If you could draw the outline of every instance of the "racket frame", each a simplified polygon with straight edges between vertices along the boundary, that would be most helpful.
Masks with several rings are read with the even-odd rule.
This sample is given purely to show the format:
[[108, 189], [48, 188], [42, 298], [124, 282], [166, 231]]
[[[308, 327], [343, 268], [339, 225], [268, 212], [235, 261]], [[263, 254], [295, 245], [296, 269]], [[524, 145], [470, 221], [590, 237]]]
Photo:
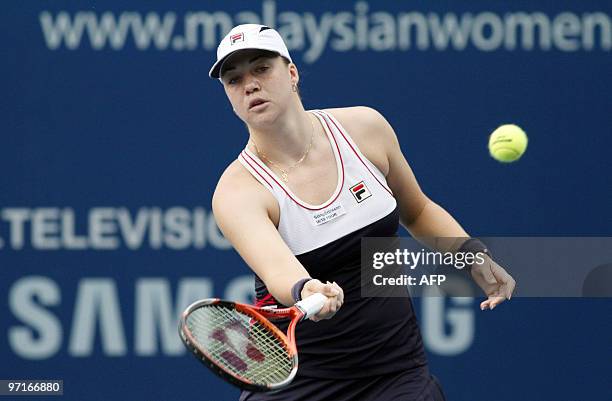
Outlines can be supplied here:
[[[236, 302], [227, 301], [216, 298], [210, 298], [197, 301], [188, 306], [182, 314], [179, 323], [179, 334], [186, 347], [207, 367], [215, 374], [242, 389], [259, 392], [273, 391], [286, 387], [294, 378], [298, 369], [298, 356], [295, 341], [295, 328], [298, 322], [304, 319], [306, 311], [296, 306], [287, 308], [275, 309], [263, 308]], [[197, 309], [207, 305], [219, 305], [229, 307], [254, 318], [283, 343], [293, 361], [293, 367], [288, 377], [280, 382], [264, 385], [250, 382], [219, 366], [205, 350], [199, 347], [187, 325], [187, 319], [191, 313]], [[291, 319], [286, 335], [269, 320]]]

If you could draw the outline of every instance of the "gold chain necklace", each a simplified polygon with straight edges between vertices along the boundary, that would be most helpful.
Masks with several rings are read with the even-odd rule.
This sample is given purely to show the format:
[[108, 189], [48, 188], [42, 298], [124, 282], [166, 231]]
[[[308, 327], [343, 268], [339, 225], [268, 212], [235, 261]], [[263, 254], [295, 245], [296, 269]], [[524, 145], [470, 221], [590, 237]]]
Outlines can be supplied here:
[[263, 159], [273, 167], [274, 167], [280, 171], [282, 180], [288, 184], [288, 178], [289, 172], [299, 165], [306, 158], [310, 151], [312, 147], [314, 135], [314, 125], [311, 118], [310, 120], [312, 128], [310, 142], [305, 152], [298, 161], [291, 166], [286, 169], [282, 167], [277, 163], [268, 158], [262, 151], [261, 152], [252, 138], [251, 141], [259, 157]]

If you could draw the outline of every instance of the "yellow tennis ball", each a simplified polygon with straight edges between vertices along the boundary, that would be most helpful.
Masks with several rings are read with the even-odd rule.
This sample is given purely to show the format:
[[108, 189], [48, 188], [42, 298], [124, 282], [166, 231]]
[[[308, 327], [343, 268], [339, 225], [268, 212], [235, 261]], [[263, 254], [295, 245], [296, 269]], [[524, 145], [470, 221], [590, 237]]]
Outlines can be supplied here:
[[516, 125], [512, 124], [501, 125], [501, 126], [494, 130], [490, 136], [488, 146], [491, 156], [498, 161], [507, 163], [518, 160], [523, 154], [527, 148], [528, 138], [524, 131]]

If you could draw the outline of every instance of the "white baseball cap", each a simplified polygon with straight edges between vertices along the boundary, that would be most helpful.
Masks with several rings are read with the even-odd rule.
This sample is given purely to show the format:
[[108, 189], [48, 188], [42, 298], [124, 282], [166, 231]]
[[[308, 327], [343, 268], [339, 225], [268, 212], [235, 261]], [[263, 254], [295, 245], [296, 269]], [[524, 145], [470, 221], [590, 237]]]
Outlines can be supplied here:
[[287, 48], [280, 34], [275, 30], [264, 25], [254, 24], [243, 24], [235, 27], [226, 35], [220, 43], [217, 49], [217, 59], [209, 72], [210, 78], [219, 78], [222, 65], [228, 56], [240, 50], [249, 49], [260, 49], [275, 52], [284, 57], [291, 62], [292, 61]]

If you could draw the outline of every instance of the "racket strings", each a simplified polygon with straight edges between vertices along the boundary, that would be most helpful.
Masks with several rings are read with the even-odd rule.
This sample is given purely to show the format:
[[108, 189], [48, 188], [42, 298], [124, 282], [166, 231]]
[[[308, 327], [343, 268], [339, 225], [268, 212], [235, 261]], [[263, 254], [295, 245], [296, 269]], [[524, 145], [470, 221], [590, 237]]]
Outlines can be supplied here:
[[275, 335], [261, 323], [250, 316], [225, 305], [207, 305], [192, 312], [187, 319], [187, 325], [200, 348], [221, 367], [237, 376], [258, 384], [269, 384], [281, 382], [289, 376], [294, 366], [294, 361], [288, 352], [286, 343]]

